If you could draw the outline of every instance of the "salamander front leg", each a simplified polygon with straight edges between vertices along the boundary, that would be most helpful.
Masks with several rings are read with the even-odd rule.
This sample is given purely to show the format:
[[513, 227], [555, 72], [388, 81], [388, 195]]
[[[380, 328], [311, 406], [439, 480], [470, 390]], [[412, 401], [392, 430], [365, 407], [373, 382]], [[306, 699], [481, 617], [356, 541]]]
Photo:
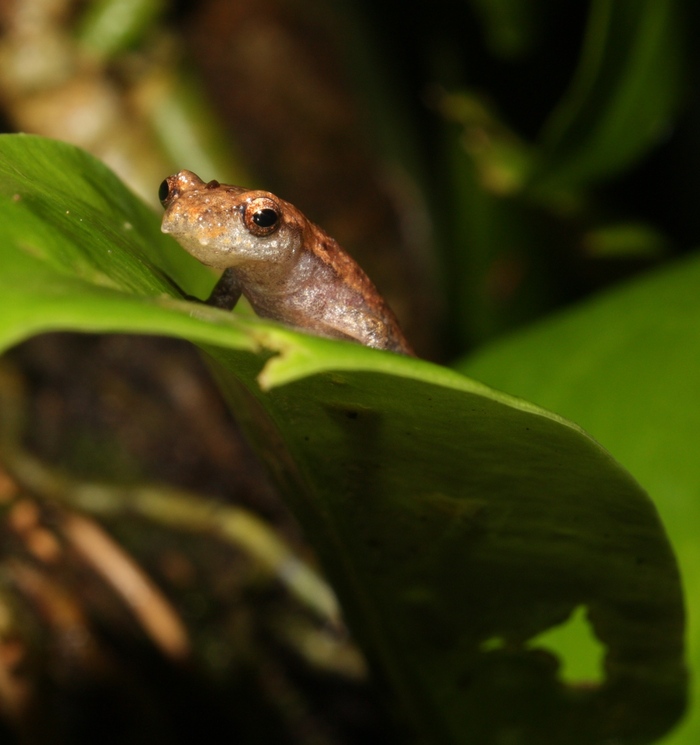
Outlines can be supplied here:
[[232, 269], [226, 269], [223, 273], [206, 302], [206, 304], [219, 308], [227, 310], [232, 310], [237, 303], [241, 295], [241, 289], [239, 281]]

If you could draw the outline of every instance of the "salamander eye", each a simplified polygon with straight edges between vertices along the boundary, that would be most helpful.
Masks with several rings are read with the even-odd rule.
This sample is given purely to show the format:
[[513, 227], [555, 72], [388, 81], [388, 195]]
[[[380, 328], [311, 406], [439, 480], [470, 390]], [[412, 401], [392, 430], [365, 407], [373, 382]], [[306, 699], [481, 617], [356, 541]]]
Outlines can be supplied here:
[[169, 186], [168, 179], [164, 179], [159, 188], [158, 194], [160, 202], [164, 207], [167, 200], [170, 192]]
[[266, 208], [254, 213], [252, 218], [254, 223], [259, 227], [263, 229], [266, 229], [274, 226], [278, 219], [278, 215], [274, 209]]
[[246, 227], [253, 235], [260, 236], [268, 235], [275, 231], [279, 226], [280, 222], [280, 207], [275, 201], [267, 197], [260, 197], [252, 200], [246, 206], [244, 216], [244, 220]]

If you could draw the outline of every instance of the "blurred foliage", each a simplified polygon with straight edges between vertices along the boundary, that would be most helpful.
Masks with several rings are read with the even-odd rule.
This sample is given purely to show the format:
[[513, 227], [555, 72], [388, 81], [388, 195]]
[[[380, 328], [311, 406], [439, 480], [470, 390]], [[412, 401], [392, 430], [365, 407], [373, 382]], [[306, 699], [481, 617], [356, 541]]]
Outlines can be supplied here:
[[[489, 88], [486, 100], [479, 80], [469, 80], [467, 92], [453, 86], [450, 93], [436, 93], [438, 110], [462, 129], [448, 133], [447, 157], [455, 201], [449, 203], [453, 217], [445, 244], [459, 247], [459, 253], [451, 255], [461, 268], [453, 277], [451, 322], [456, 322], [461, 347], [486, 340], [594, 288], [581, 279], [582, 270], [606, 272], [586, 251], [597, 231], [614, 229], [616, 221], [640, 220], [647, 234], [659, 233], [658, 227], [633, 211], [622, 200], [629, 199], [629, 190], [605, 188], [621, 178], [667, 138], [681, 109], [684, 76], [683, 59], [684, 39], [683, 18], [678, 2], [622, 2], [599, 0], [590, 4], [586, 28], [580, 40], [580, 52], [566, 85], [549, 107], [539, 108], [536, 134], [527, 131], [527, 117], [533, 117], [532, 109], [513, 108], [512, 94], [506, 87]], [[627, 235], [627, 253], [644, 261], [648, 240], [640, 240], [641, 233]], [[528, 90], [549, 85], [545, 75], [530, 79]], [[568, 65], [573, 61], [552, 57], [549, 65]], [[522, 8], [513, 3], [511, 21]], [[505, 24], [501, 16], [490, 20], [495, 24]], [[534, 105], [540, 95], [533, 91]]]

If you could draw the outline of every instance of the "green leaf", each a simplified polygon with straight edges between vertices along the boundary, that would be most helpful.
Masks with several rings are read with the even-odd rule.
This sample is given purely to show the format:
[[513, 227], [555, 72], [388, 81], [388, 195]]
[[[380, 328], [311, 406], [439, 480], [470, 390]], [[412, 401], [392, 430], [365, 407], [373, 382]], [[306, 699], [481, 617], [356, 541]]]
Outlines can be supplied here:
[[161, 0], [93, 0], [87, 7], [80, 21], [78, 36], [80, 43], [94, 55], [103, 58], [108, 58], [121, 51], [135, 45], [154, 24], [155, 19], [164, 13], [166, 4]]
[[[700, 428], [700, 295], [700, 257], [696, 255], [662, 272], [645, 277], [499, 343], [491, 345], [464, 362], [460, 369], [497, 387], [533, 400], [579, 422], [624, 463], [648, 490], [660, 512], [678, 554], [687, 592], [692, 669], [700, 671], [700, 557], [697, 538], [700, 530], [700, 460], [697, 455], [697, 441]], [[696, 689], [690, 715], [682, 727], [664, 743], [696, 743], [700, 737], [700, 711]]]
[[461, 348], [467, 348], [497, 335], [506, 329], [540, 315], [554, 304], [558, 287], [547, 264], [542, 246], [550, 242], [554, 224], [541, 210], [519, 197], [517, 193], [529, 160], [528, 152], [473, 95], [465, 93], [443, 95], [441, 110], [446, 117], [461, 124], [460, 130], [450, 125], [444, 131], [449, 186], [440, 202], [441, 218], [437, 223], [451, 235], [444, 242], [448, 252], [447, 261], [449, 268], [444, 281], [449, 307], [450, 326], [459, 338]]
[[[207, 271], [181, 257], [177, 247], [158, 232], [158, 219], [136, 201], [105, 167], [70, 146], [31, 137], [0, 137], [0, 341], [4, 347], [37, 332], [60, 329], [168, 334], [189, 339], [205, 348], [222, 387], [314, 545], [340, 599], [352, 629], [377, 670], [390, 685], [404, 721], [421, 740], [433, 743], [542, 743], [649, 742], [668, 729], [681, 714], [685, 695], [685, 672], [682, 659], [683, 609], [675, 561], [651, 502], [626, 471], [577, 426], [532, 405], [495, 392], [452, 371], [423, 362], [350, 344], [306, 336], [279, 326], [176, 300], [166, 270], [188, 291], [209, 281]], [[591, 631], [606, 648], [604, 680], [599, 684], [575, 686], [560, 681], [558, 660], [541, 647], [543, 632], [562, 623], [583, 606]]]
[[571, 85], [543, 131], [541, 160], [532, 178], [531, 188], [537, 192], [574, 190], [615, 174], [633, 162], [658, 141], [668, 128], [679, 101], [683, 41], [677, 0], [593, 0], [579, 66]]

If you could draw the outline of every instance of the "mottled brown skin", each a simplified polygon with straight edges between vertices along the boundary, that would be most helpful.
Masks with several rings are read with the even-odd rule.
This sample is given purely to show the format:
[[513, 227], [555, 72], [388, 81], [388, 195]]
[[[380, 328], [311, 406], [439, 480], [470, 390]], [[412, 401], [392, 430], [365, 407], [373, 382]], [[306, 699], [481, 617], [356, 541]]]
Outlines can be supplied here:
[[292, 205], [265, 191], [250, 190], [213, 181], [205, 183], [192, 172], [184, 170], [164, 180], [159, 194], [165, 210], [162, 225], [163, 232], [171, 234], [186, 250], [203, 263], [225, 271], [207, 302], [231, 310], [243, 293], [258, 315], [327, 337], [349, 339], [371, 347], [412, 355], [413, 351], [403, 335], [394, 315], [365, 273], [338, 244]]

